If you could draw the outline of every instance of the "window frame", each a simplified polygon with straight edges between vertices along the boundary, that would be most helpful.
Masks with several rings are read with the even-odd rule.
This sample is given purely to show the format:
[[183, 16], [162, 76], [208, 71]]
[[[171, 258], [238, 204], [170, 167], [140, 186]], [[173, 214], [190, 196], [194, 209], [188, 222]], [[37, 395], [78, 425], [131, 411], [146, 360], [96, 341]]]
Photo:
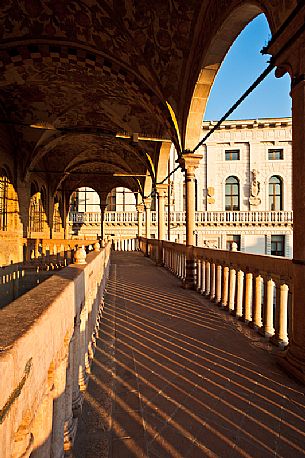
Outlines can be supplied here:
[[[271, 235], [271, 254], [273, 256], [278, 256], [285, 257], [285, 234], [273, 234], [275, 235]], [[276, 250], [272, 250], [272, 244], [276, 244]], [[282, 249], [280, 250], [277, 249], [278, 245], [282, 245]], [[280, 238], [280, 240], [272, 240], [275, 238]]]
[[[235, 176], [230, 176], [226, 178], [225, 183], [225, 211], [240, 211], [240, 180]], [[232, 193], [232, 188], [233, 186], [237, 186], [237, 193]], [[230, 179], [234, 179], [237, 181], [234, 183], [228, 183], [228, 179], [229, 181]], [[230, 186], [231, 191], [229, 195], [227, 192], [227, 186]], [[231, 198], [230, 199], [230, 209], [227, 203], [227, 197]], [[234, 198], [237, 198], [237, 205], [234, 204]], [[235, 205], [238, 208], [234, 208]]]
[[[231, 149], [227, 150], [226, 148], [225, 153], [225, 161], [239, 161], [240, 159], [240, 149]], [[237, 158], [229, 157], [227, 156], [232, 156], [233, 153], [237, 153]]]
[[[268, 203], [269, 211], [283, 211], [283, 180], [281, 176], [277, 175], [273, 175], [269, 178], [268, 185]], [[271, 180], [275, 178], [276, 178], [280, 181], [277, 183], [271, 183]], [[276, 185], [280, 187], [280, 190], [278, 194], [276, 190]], [[270, 192], [270, 186], [273, 186], [273, 193]], [[279, 205], [277, 205], [277, 198], [279, 198]], [[272, 202], [271, 200], [272, 197]], [[274, 208], [271, 207], [273, 206]]]
[[[284, 149], [282, 148], [268, 148], [267, 153], [268, 162], [269, 161], [273, 161], [284, 160]], [[272, 153], [280, 152], [281, 157], [277, 158], [278, 157], [270, 157], [270, 153], [274, 152]]]

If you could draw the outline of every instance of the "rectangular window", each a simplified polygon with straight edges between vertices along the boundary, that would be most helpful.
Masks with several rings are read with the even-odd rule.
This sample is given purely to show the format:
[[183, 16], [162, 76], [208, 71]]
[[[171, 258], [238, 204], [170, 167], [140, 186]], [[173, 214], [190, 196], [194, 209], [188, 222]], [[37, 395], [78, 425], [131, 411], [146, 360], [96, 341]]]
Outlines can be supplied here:
[[283, 149], [268, 149], [268, 160], [283, 160]]
[[227, 235], [226, 244], [226, 249], [230, 251], [231, 251], [232, 247], [232, 243], [235, 242], [237, 245], [237, 250], [240, 251], [241, 241], [241, 236], [239, 235]]
[[271, 235], [271, 255], [276, 256], [285, 256], [285, 235]]
[[240, 150], [225, 150], [225, 160], [227, 161], [240, 160]]

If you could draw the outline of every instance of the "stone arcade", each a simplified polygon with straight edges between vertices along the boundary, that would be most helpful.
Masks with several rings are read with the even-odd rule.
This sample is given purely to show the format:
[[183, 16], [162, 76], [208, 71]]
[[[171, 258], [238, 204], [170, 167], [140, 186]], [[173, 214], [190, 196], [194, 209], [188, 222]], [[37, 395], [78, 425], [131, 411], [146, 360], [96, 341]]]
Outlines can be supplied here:
[[[13, 281], [22, 262], [42, 263], [50, 255], [67, 260], [73, 247], [67, 239], [67, 215], [70, 196], [78, 187], [91, 187], [98, 192], [103, 207], [109, 192], [116, 187], [125, 187], [145, 198], [140, 210], [149, 214], [151, 201], [145, 199], [155, 187], [158, 197], [158, 239], [138, 238], [141, 250], [181, 278], [186, 288], [193, 288], [246, 322], [279, 345], [289, 345], [281, 358], [281, 365], [290, 374], [305, 383], [305, 314], [304, 309], [305, 245], [304, 240], [305, 184], [305, 68], [304, 53], [305, 31], [305, 3], [297, 0], [213, 0], [114, 1], [8, 0], [0, 5], [0, 110], [0, 260], [3, 272], [2, 283]], [[261, 12], [266, 15], [273, 37], [263, 51], [272, 58], [278, 78], [288, 72], [291, 78], [292, 116], [292, 156], [293, 260], [193, 247], [195, 226], [195, 173], [202, 157], [201, 152], [191, 153], [200, 136], [203, 114], [214, 78], [231, 44], [246, 24]], [[103, 296], [109, 268], [110, 245], [98, 246], [84, 259], [83, 241], [79, 240], [77, 263], [64, 269], [0, 311], [0, 457], [61, 457], [71, 449], [84, 394], [103, 315]], [[165, 206], [168, 187], [164, 184], [171, 144], [175, 145], [185, 176], [186, 200], [186, 245], [165, 242]], [[294, 438], [284, 436], [285, 450], [282, 456], [304, 455], [304, 444], [298, 445]], [[217, 433], [212, 443], [201, 446], [202, 457], [218, 446], [222, 435]], [[284, 386], [272, 388], [272, 396], [285, 389], [289, 381], [283, 374]], [[258, 203], [258, 191], [253, 178], [252, 203]], [[301, 399], [295, 384], [288, 393]], [[242, 456], [251, 456], [239, 446], [234, 450]], [[301, 422], [302, 414], [294, 413], [295, 421]], [[175, 456], [173, 445], [166, 456]], [[268, 426], [268, 433], [272, 438], [275, 430]], [[263, 450], [274, 454], [273, 445]], [[211, 188], [208, 195], [211, 203], [214, 196]], [[150, 235], [149, 225], [141, 235]], [[258, 438], [248, 436], [259, 446]], [[196, 444], [196, 437], [191, 435], [192, 445]], [[234, 346], [232, 339], [225, 351]], [[132, 456], [142, 456], [138, 449]], [[180, 426], [180, 439], [185, 430]], [[184, 371], [189, 365], [183, 360]]]

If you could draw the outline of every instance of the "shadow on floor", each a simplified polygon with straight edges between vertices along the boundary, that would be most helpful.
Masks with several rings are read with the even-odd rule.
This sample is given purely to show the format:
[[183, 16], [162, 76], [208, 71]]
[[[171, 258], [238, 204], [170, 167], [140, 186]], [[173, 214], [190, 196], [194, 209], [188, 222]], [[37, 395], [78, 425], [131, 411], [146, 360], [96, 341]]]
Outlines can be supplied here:
[[112, 268], [105, 299], [104, 316], [100, 331], [96, 353], [73, 454], [76, 458], [113, 457], [144, 457], [157, 458], [168, 457], [191, 458], [208, 456], [227, 457], [305, 457], [305, 422], [304, 387], [293, 381], [277, 367], [273, 355], [257, 336], [247, 336], [237, 328], [231, 318], [196, 293], [183, 290], [179, 281], [163, 269], [155, 267], [152, 262], [138, 253], [115, 253], [112, 257]]

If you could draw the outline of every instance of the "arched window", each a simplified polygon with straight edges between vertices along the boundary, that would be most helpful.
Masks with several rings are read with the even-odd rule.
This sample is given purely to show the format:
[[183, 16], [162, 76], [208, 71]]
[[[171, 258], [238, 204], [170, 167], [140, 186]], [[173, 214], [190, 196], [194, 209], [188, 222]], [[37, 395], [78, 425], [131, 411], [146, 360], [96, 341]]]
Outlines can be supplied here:
[[29, 213], [30, 219], [29, 223], [31, 232], [44, 232], [44, 224], [46, 220], [45, 214], [46, 202], [46, 192], [43, 186], [40, 193], [36, 183], [31, 183], [31, 197]]
[[62, 222], [60, 212], [61, 202], [58, 197], [59, 196], [55, 196], [54, 201], [53, 220], [53, 231], [56, 232], [60, 232], [62, 227]]
[[8, 202], [8, 191], [9, 181], [5, 171], [2, 168], [0, 171], [0, 230], [4, 231], [7, 230], [7, 210]]
[[239, 194], [239, 179], [233, 176], [229, 176], [231, 177], [228, 177], [225, 183], [225, 210], [228, 211], [237, 211], [241, 208], [239, 203], [240, 199]]
[[269, 181], [269, 209], [272, 211], [279, 211], [283, 209], [282, 200], [282, 179], [278, 176], [272, 176]]
[[107, 206], [107, 211], [116, 211], [116, 189], [113, 189], [108, 195], [106, 200]]

